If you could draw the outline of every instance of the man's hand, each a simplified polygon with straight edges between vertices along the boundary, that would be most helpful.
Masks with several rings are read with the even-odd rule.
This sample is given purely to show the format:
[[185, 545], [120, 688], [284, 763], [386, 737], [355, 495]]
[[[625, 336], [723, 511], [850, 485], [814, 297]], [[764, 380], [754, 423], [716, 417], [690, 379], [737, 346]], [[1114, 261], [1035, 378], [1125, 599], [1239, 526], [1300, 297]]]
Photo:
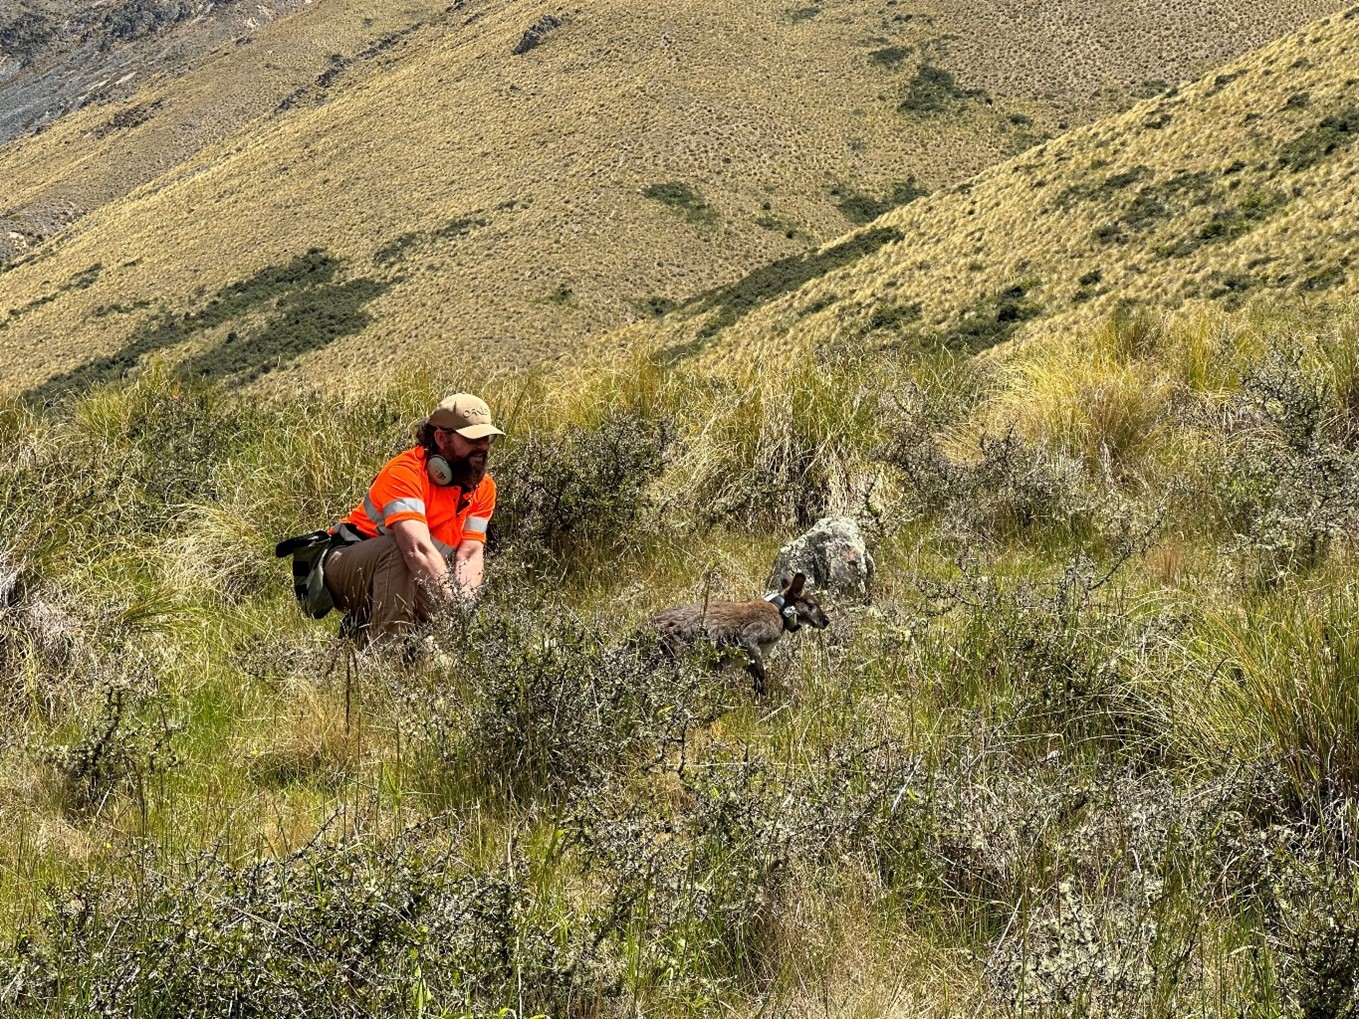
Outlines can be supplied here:
[[476, 540], [464, 540], [459, 544], [454, 557], [454, 584], [465, 603], [470, 604], [475, 600], [484, 578], [484, 542]]
[[457, 600], [469, 604], [474, 601], [484, 579], [484, 543], [476, 540], [463, 540], [456, 549], [452, 570], [433, 543], [426, 522], [419, 520], [405, 520], [392, 525], [391, 532], [414, 577], [436, 591], [447, 601]]

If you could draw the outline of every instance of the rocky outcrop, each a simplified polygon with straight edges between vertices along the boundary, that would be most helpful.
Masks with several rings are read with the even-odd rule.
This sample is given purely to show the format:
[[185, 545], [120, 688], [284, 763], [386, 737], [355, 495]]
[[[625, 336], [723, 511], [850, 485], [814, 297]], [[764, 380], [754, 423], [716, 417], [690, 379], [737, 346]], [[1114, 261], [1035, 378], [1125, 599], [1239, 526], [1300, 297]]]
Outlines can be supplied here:
[[10, 16], [0, 2], [0, 142], [48, 127], [63, 115], [96, 102], [126, 100], [147, 75], [187, 66], [199, 55], [246, 32], [253, 25], [305, 4], [306, 0], [110, 0], [99, 5], [66, 0], [29, 0], [22, 11]]

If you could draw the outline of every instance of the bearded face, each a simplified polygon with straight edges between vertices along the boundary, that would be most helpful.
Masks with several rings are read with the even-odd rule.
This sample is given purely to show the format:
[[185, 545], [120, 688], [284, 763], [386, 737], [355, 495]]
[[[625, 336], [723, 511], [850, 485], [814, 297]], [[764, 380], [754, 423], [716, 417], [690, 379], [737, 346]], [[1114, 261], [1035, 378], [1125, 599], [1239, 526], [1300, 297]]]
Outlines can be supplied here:
[[454, 485], [469, 491], [476, 488], [485, 477], [488, 463], [488, 451], [483, 450], [470, 453], [463, 457], [448, 460], [452, 473]]
[[437, 446], [448, 464], [452, 475], [452, 484], [464, 490], [475, 489], [485, 477], [489, 460], [490, 438], [468, 440], [452, 431], [436, 429], [434, 433]]

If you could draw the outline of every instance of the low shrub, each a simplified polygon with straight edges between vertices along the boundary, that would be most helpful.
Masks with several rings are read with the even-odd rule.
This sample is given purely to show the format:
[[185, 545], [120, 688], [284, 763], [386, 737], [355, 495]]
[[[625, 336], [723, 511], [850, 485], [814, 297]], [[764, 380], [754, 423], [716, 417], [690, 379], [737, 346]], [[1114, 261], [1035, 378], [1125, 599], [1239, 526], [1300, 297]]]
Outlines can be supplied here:
[[983, 90], [967, 90], [960, 88], [952, 74], [944, 69], [927, 64], [922, 64], [909, 84], [906, 96], [898, 106], [899, 112], [917, 115], [934, 115], [944, 113], [954, 109], [963, 102], [972, 98], [986, 98]]
[[[115, 794], [129, 788], [144, 802], [146, 782], [176, 766], [179, 761], [171, 740], [181, 727], [146, 703], [150, 679], [144, 675], [130, 682], [117, 679], [103, 682], [98, 694], [101, 707], [92, 714], [82, 734], [72, 742], [47, 746], [43, 755], [56, 770], [62, 784], [63, 800], [70, 810], [96, 810]], [[136, 717], [139, 706], [146, 717]]]
[[1024, 440], [1012, 429], [999, 436], [981, 435], [976, 459], [968, 461], [949, 455], [938, 438], [945, 419], [919, 390], [910, 390], [899, 398], [892, 414], [889, 438], [875, 453], [881, 461], [896, 469], [916, 514], [938, 522], [945, 533], [1003, 539], [1033, 533], [1070, 532], [1088, 519], [1092, 500], [1085, 494], [1086, 472], [1080, 462]]
[[563, 1014], [580, 982], [573, 965], [589, 942], [587, 931], [576, 930], [565, 940], [553, 929], [521, 861], [510, 860], [500, 871], [471, 871], [455, 854], [426, 847], [410, 836], [386, 844], [318, 843], [287, 857], [237, 868], [210, 854], [168, 874], [148, 866], [135, 882], [97, 873], [51, 906], [38, 936], [0, 962], [0, 1001], [15, 1018], [80, 1013], [122, 1019], [164, 1016], [204, 1019], [223, 1017], [363, 1017], [375, 1015], [486, 1015], [505, 1007], [520, 1015]]
[[[701, 649], [694, 661], [670, 662], [661, 655], [654, 639], [641, 634], [625, 643], [554, 604], [538, 610], [498, 602], [471, 617], [451, 616], [436, 643], [448, 650], [425, 680], [429, 685], [407, 688], [404, 725], [434, 766], [435, 785], [454, 797], [484, 789], [522, 799], [553, 797], [599, 787], [631, 770], [657, 766], [681, 749], [690, 730], [719, 716], [745, 683], [715, 672]], [[522, 591], [508, 597], [522, 600]]]
[[1359, 468], [1346, 421], [1335, 414], [1337, 400], [1329, 374], [1303, 364], [1298, 354], [1273, 351], [1244, 375], [1241, 391], [1231, 399], [1216, 439], [1230, 450], [1209, 470], [1210, 504], [1220, 525], [1229, 534], [1229, 549], [1245, 585], [1269, 587], [1290, 573], [1318, 566], [1335, 542], [1353, 533], [1359, 514]]
[[1013, 736], [1065, 743], [1101, 740], [1132, 756], [1160, 757], [1165, 745], [1164, 721], [1136, 683], [1136, 668], [1148, 661], [1144, 647], [1160, 634], [1178, 632], [1179, 621], [1173, 616], [1132, 614], [1100, 592], [1144, 545], [1147, 534], [1132, 535], [1101, 569], [1083, 555], [1072, 559], [1058, 576], [1045, 582], [1029, 580], [1008, 583], [969, 563], [958, 582], [923, 587], [929, 612], [952, 614], [946, 633], [955, 650], [948, 681], [963, 703], [981, 703], [1002, 719], [1001, 726]]
[[494, 470], [499, 498], [489, 534], [492, 549], [516, 548], [525, 555], [550, 558], [561, 569], [585, 563], [605, 564], [616, 551], [629, 545], [647, 525], [648, 487], [663, 469], [670, 432], [665, 425], [633, 414], [617, 414], [592, 427], [570, 426], [557, 432], [532, 432], [498, 452]]
[[718, 211], [706, 201], [701, 192], [690, 184], [672, 181], [647, 186], [641, 191], [644, 197], [656, 201], [673, 209], [691, 223], [701, 226], [710, 226], [715, 225], [719, 217]]

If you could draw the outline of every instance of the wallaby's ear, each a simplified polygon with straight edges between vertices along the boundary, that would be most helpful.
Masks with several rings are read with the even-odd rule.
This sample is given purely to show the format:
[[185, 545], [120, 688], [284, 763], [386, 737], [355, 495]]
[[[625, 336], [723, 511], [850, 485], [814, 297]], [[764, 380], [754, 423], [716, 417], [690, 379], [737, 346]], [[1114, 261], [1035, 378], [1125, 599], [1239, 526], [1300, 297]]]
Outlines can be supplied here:
[[791, 577], [787, 575], [782, 575], [779, 586], [781, 591], [786, 591], [792, 583]]
[[793, 576], [791, 580], [786, 582], [785, 591], [785, 595], [796, 598], [802, 594], [806, 579], [805, 573], [799, 572]]

